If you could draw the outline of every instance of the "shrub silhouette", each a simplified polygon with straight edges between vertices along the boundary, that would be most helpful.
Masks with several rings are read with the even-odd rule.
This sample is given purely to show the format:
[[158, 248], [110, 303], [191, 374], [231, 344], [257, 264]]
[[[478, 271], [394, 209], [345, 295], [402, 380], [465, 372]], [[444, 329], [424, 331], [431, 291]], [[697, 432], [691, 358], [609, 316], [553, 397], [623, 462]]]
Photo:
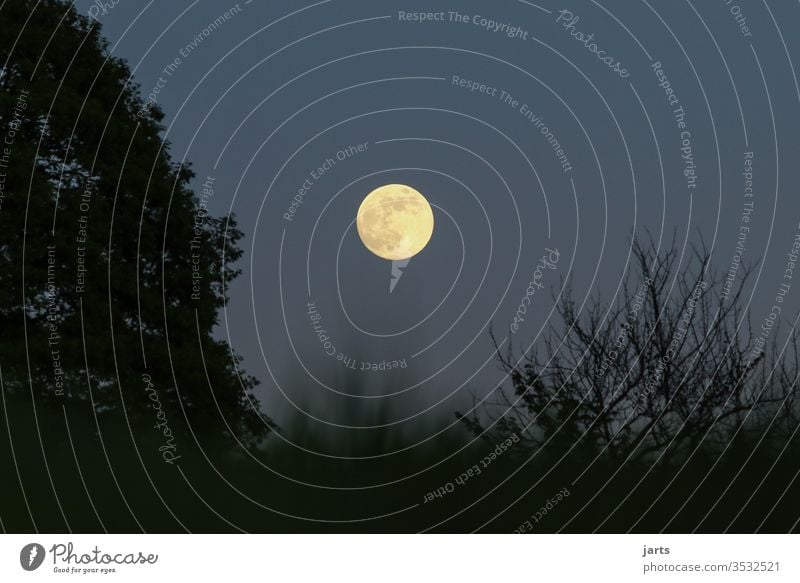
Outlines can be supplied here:
[[[622, 280], [615, 302], [595, 298], [579, 306], [568, 281], [557, 301], [557, 313], [539, 346], [522, 355], [492, 334], [500, 367], [508, 374], [510, 388], [497, 389], [496, 396], [469, 415], [456, 414], [474, 434], [495, 441], [516, 433], [531, 460], [535, 486], [546, 476], [553, 491], [573, 482], [593, 485], [570, 500], [586, 495], [586, 506], [573, 516], [566, 512], [539, 528], [583, 530], [599, 528], [614, 531], [630, 528], [652, 531], [661, 528], [683, 531], [696, 528], [719, 532], [728, 527], [750, 532], [759, 528], [796, 529], [797, 505], [783, 518], [772, 511], [791, 502], [787, 490], [797, 488], [797, 412], [798, 338], [794, 328], [780, 342], [777, 323], [766, 340], [744, 304], [744, 292], [753, 268], [742, 267], [733, 287], [709, 268], [709, 253], [703, 245], [693, 248], [684, 262], [674, 239], [661, 251], [650, 236], [632, 243], [633, 266]], [[752, 499], [771, 501], [772, 509], [762, 514], [753, 511]], [[737, 502], [723, 513], [711, 515], [724, 496]]]

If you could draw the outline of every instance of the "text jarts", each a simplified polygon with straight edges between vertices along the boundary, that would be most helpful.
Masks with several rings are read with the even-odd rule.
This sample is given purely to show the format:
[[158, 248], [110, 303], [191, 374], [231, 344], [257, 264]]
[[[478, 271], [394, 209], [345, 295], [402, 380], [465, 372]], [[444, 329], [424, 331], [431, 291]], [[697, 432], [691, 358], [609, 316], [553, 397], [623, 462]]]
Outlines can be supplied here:
[[643, 545], [643, 551], [642, 558], [652, 555], [669, 555], [670, 551], [669, 547], [661, 547], [663, 546], [655, 547], [650, 547], [646, 545]]

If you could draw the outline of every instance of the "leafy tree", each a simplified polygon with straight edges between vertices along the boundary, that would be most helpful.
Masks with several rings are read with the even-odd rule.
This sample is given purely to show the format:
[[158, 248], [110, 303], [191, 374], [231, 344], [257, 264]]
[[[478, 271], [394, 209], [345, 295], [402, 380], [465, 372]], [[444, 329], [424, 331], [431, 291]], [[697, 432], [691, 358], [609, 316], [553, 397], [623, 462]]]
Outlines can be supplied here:
[[252, 393], [256, 380], [239, 372], [240, 359], [226, 343], [213, 336], [220, 309], [227, 300], [224, 285], [240, 273], [230, 265], [242, 255], [237, 243], [242, 236], [233, 218], [209, 217], [190, 188], [191, 169], [174, 163], [160, 135], [163, 114], [157, 106], [147, 108], [125, 62], [111, 55], [96, 23], [76, 13], [71, 4], [55, 0], [18, 0], [3, 5], [0, 29], [0, 129], [3, 197], [0, 209], [0, 361], [8, 395], [31, 393], [40, 404], [89, 405], [98, 413], [124, 412], [127, 418], [153, 424], [155, 398], [173, 423], [188, 422], [197, 434], [211, 431], [251, 443], [267, 434], [269, 425]]

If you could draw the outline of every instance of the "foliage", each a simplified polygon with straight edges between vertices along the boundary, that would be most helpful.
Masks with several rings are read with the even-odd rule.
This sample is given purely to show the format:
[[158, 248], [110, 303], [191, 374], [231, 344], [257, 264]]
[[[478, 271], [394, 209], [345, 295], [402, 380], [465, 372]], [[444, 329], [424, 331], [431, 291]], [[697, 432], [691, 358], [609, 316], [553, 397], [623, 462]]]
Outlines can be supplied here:
[[160, 138], [162, 114], [157, 106], [147, 108], [125, 62], [111, 55], [96, 23], [80, 15], [67, 2], [20, 0], [5, 5], [0, 25], [0, 136], [14, 135], [6, 149], [4, 197], [0, 211], [0, 351], [5, 387], [13, 394], [29, 390], [37, 399], [71, 406], [86, 403], [98, 413], [124, 413], [127, 420], [153, 422], [155, 412], [142, 375], [148, 374], [168, 418], [188, 423], [198, 432], [226, 426], [225, 434], [252, 442], [268, 433], [268, 420], [262, 417], [252, 393], [256, 380], [238, 371], [239, 358], [225, 342], [213, 337], [219, 311], [226, 301], [223, 284], [240, 274], [232, 265], [242, 254], [237, 244], [242, 235], [233, 218], [208, 217], [189, 186], [194, 173], [170, 160], [169, 145]]

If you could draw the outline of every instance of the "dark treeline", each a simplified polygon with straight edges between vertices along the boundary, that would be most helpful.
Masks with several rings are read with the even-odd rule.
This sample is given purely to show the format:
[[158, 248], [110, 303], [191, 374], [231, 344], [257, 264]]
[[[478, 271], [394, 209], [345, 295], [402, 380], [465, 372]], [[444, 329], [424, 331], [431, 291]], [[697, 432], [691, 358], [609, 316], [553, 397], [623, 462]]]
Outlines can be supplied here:
[[[83, 423], [70, 424], [77, 453], [63, 439], [60, 409], [38, 408], [40, 426], [54, 428], [44, 443], [70, 527], [78, 530], [259, 531], [320, 532], [364, 531], [611, 532], [784, 532], [796, 529], [798, 452], [794, 381], [797, 351], [793, 332], [760, 348], [740, 301], [743, 281], [729, 297], [721, 299], [719, 281], [706, 269], [707, 256], [700, 250], [689, 265], [677, 270], [674, 246], [658, 253], [653, 245], [635, 246], [636, 261], [614, 305], [597, 300], [579, 314], [570, 292], [559, 301], [560, 318], [539, 350], [521, 356], [512, 350], [498, 354], [498, 362], [509, 374], [508, 386], [449, 431], [423, 444], [431, 428], [398, 438], [397, 428], [324, 432], [299, 414], [284, 425], [286, 436], [298, 442], [291, 446], [274, 433], [265, 448], [240, 449], [184, 447], [178, 470], [164, 463], [148, 464], [149, 477], [136, 457], [152, 458], [160, 443], [150, 434], [136, 434], [137, 454], [126, 431], [109, 431], [101, 445], [87, 413]], [[64, 523], [40, 456], [18, 459], [39, 528], [64, 530]], [[39, 442], [32, 423], [12, 424], [16, 451], [37, 452]], [[31, 527], [27, 508], [21, 504], [3, 513], [6, 524], [23, 530]], [[364, 417], [354, 408], [344, 424], [387, 423], [391, 415]], [[341, 380], [352, 391], [366, 390], [361, 376]], [[30, 415], [30, 403], [17, 412], [6, 407], [13, 419]], [[16, 490], [13, 476], [6, 486]]]

